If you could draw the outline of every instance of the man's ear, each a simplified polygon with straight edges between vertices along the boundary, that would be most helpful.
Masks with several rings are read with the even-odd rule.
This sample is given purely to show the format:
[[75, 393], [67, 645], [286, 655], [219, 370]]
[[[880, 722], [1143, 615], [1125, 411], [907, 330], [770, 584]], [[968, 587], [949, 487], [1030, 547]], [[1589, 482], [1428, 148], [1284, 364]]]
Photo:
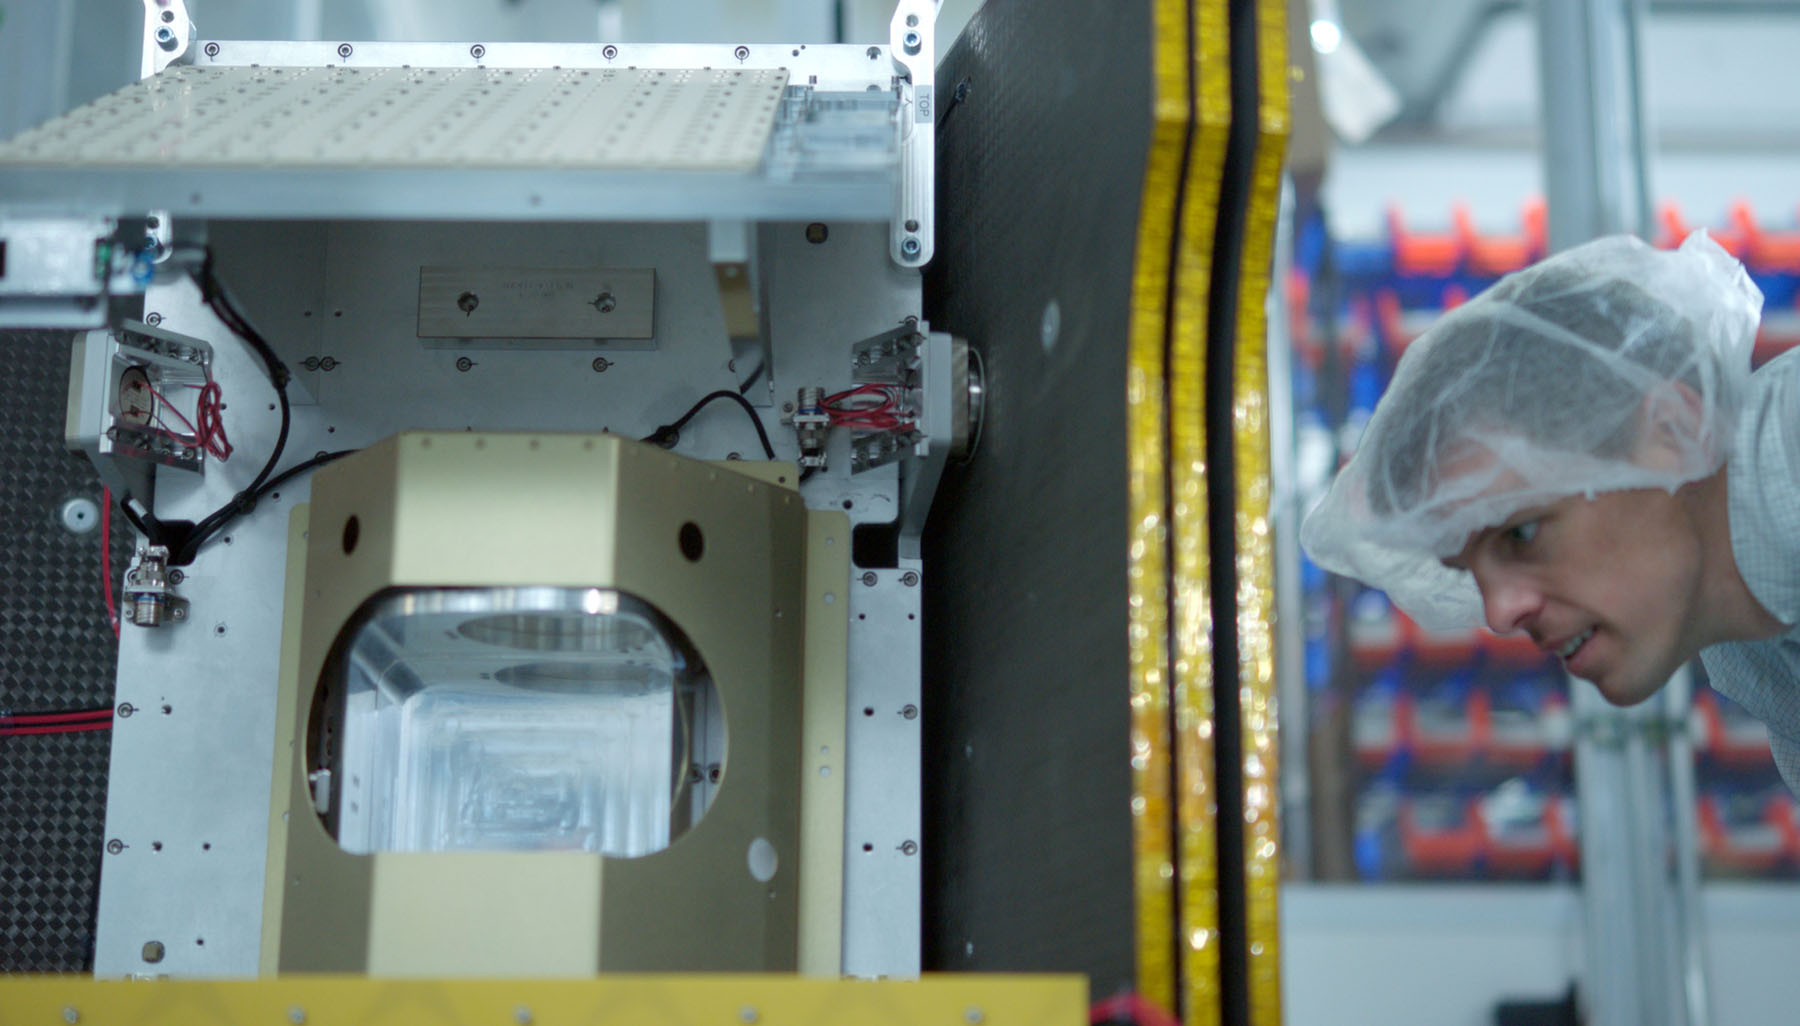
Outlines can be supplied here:
[[1640, 429], [1632, 460], [1640, 465], [1655, 469], [1677, 471], [1689, 468], [1696, 450], [1710, 448], [1713, 440], [1702, 437], [1705, 427], [1704, 404], [1698, 392], [1685, 382], [1672, 380], [1653, 390], [1644, 397], [1640, 406]]

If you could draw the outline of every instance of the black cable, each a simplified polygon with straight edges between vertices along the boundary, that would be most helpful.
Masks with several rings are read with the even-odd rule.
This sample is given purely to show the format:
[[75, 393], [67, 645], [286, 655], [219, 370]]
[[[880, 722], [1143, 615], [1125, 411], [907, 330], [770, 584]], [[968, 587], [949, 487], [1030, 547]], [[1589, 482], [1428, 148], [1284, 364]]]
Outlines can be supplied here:
[[776, 455], [768, 435], [754, 407], [739, 393], [729, 390], [718, 390], [703, 397], [690, 408], [678, 419], [670, 424], [663, 425], [641, 440], [672, 449], [679, 441], [679, 430], [709, 404], [721, 399], [727, 399], [735, 402], [745, 411], [756, 431], [767, 459], [775, 461]]
[[763, 375], [766, 369], [767, 361], [761, 361], [748, 377], [739, 385], [738, 390], [739, 394], [747, 394], [749, 390]]
[[267, 341], [235, 304], [214, 273], [212, 253], [208, 249], [195, 275], [203, 300], [209, 309], [261, 359], [278, 401], [280, 417], [277, 439], [262, 467], [249, 484], [227, 503], [194, 525], [171, 551], [171, 565], [185, 565], [192, 562], [199, 549], [233, 519], [250, 509], [269, 481], [285, 450], [291, 427], [291, 407], [287, 391], [291, 373]]

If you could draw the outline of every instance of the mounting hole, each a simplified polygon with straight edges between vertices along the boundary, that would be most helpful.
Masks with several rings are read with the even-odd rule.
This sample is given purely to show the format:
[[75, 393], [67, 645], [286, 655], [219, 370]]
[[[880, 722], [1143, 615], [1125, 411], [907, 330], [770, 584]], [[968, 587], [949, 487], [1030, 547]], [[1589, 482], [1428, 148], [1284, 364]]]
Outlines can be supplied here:
[[862, 850], [866, 853], [873, 852], [873, 847], [872, 843], [864, 843], [862, 846]]
[[346, 520], [342, 534], [342, 548], [346, 555], [353, 553], [358, 543], [360, 535], [360, 523], [357, 516], [353, 515]]
[[765, 838], [759, 837], [750, 842], [747, 852], [747, 860], [749, 871], [753, 878], [760, 883], [766, 883], [773, 879], [778, 867], [778, 858], [776, 850], [772, 843]]
[[871, 717], [874, 715], [874, 711], [873, 707], [865, 707], [862, 714], [866, 717]]
[[152, 850], [160, 852], [163, 846], [161, 841], [152, 841]]
[[683, 524], [678, 533], [678, 543], [683, 556], [691, 562], [699, 561], [704, 551], [704, 538], [700, 528], [694, 523], [690, 521]]
[[842, 503], [842, 508], [848, 510], [853, 508], [853, 500], [845, 499]]

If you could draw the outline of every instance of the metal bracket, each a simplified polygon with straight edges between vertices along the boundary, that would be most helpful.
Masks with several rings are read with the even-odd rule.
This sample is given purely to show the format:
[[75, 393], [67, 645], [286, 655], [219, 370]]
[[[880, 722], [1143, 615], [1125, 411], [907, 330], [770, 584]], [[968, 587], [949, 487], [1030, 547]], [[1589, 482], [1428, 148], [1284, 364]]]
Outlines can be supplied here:
[[91, 217], [0, 217], [0, 329], [83, 329], [106, 325], [112, 296], [141, 294], [155, 273], [151, 252], [124, 242], [114, 219]]
[[900, 97], [899, 130], [901, 156], [895, 217], [890, 226], [890, 256], [901, 267], [918, 268], [926, 264], [934, 254], [935, 108], [935, 23], [942, 0], [899, 0], [890, 25], [890, 54], [894, 63]]
[[[747, 380], [760, 365], [766, 372], [772, 355], [767, 328], [766, 305], [760, 299], [761, 280], [757, 268], [754, 225], [740, 220], [717, 220], [708, 222], [708, 249], [729, 341], [731, 365], [739, 380]], [[763, 373], [762, 377], [770, 387], [773, 383], [773, 374]]]
[[142, 52], [141, 77], [150, 77], [186, 56], [198, 35], [186, 8], [185, 0], [143, 0], [145, 9], [145, 21]]
[[148, 503], [153, 466], [159, 465], [195, 472], [204, 471], [206, 450], [159, 429], [154, 412], [161, 400], [155, 395], [185, 394], [208, 381], [214, 351], [207, 342], [128, 320], [117, 329], [93, 331], [77, 338], [73, 347], [65, 444], [72, 450], [85, 453], [103, 482], [121, 496], [128, 494]]

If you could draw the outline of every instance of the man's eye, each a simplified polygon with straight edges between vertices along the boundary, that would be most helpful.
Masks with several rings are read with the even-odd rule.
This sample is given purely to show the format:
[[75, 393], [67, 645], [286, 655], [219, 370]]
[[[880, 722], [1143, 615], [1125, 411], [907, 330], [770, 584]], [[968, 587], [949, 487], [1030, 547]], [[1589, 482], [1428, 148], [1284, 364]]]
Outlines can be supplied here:
[[1505, 536], [1508, 540], [1518, 544], [1525, 544], [1531, 542], [1537, 533], [1539, 525], [1537, 521], [1526, 521], [1506, 529]]

